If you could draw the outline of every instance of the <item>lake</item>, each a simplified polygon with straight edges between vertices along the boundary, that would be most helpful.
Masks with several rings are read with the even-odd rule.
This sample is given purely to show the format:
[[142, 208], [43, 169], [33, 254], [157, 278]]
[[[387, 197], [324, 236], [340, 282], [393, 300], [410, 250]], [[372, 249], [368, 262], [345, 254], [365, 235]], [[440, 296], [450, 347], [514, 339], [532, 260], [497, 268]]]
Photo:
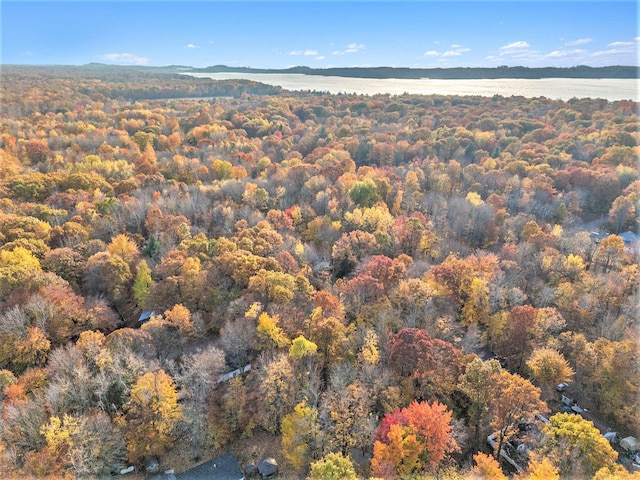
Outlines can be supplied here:
[[639, 101], [639, 79], [573, 79], [563, 78], [541, 79], [469, 79], [459, 80], [423, 79], [372, 79], [296, 74], [256, 74], [234, 73], [188, 73], [193, 76], [218, 80], [245, 79], [281, 87], [290, 90], [307, 90], [333, 93], [352, 93], [369, 95], [382, 94], [400, 95], [404, 93], [428, 95], [432, 94], [447, 95], [503, 96], [546, 97], [553, 99], [568, 100], [572, 98], [603, 98], [610, 101], [623, 100]]

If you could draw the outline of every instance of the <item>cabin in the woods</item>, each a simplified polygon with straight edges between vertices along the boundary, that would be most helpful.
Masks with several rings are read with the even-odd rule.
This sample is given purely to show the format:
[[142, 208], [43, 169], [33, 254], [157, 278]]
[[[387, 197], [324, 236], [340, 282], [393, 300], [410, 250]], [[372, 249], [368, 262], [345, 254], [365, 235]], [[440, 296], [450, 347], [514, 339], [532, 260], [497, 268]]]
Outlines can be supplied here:
[[152, 317], [156, 316], [156, 315], [155, 311], [151, 310], [147, 310], [142, 312], [138, 320], [138, 324], [140, 325], [149, 321]]
[[640, 236], [631, 231], [626, 231], [618, 236], [623, 240], [625, 247], [627, 251], [638, 252], [640, 251]]

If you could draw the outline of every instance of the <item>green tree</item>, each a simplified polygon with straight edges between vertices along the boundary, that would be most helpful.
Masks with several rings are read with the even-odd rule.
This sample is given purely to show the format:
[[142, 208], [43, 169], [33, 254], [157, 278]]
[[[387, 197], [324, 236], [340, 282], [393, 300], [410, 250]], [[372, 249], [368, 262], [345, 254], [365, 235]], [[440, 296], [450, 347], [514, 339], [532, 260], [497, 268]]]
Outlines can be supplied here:
[[312, 357], [316, 354], [317, 350], [317, 346], [315, 343], [308, 340], [302, 335], [293, 340], [290, 347], [289, 351], [289, 355], [291, 359], [295, 360], [299, 360], [305, 357]]
[[375, 182], [370, 178], [366, 178], [365, 180], [356, 182], [348, 192], [349, 196], [353, 202], [362, 207], [372, 207], [375, 203], [381, 199]]
[[134, 281], [133, 290], [137, 305], [141, 308], [146, 308], [145, 300], [153, 284], [153, 281], [151, 275], [151, 270], [148, 266], [145, 260], [142, 260], [138, 266], [138, 267]]

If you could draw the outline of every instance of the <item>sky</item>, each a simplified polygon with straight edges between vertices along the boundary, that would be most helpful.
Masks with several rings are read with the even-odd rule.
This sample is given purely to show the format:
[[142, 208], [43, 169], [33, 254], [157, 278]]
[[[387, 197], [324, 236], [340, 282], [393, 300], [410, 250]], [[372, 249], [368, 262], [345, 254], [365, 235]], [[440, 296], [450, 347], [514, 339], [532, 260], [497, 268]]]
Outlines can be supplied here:
[[81, 65], [94, 62], [110, 64], [159, 66], [180, 65], [204, 67], [218, 64], [259, 68], [283, 68], [302, 65], [317, 68], [357, 66], [362, 67], [386, 66], [419, 68], [520, 66], [543, 67], [638, 65], [638, 6], [636, 0], [600, 1], [511, 0], [433, 1], [283, 1], [166, 1], [150, 0], [101, 2], [91, 0], [66, 2], [52, 1], [2, 0], [0, 4], [1, 32], [0, 64], [50, 64]]

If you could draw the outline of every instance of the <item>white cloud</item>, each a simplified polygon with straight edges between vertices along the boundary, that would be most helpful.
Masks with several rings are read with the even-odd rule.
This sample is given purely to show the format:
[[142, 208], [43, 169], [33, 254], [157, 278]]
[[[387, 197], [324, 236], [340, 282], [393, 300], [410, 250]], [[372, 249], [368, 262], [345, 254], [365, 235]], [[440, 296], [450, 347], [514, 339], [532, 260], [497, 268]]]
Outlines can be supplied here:
[[614, 49], [610, 49], [610, 50], [601, 51], [597, 51], [591, 54], [591, 56], [595, 57], [600, 56], [609, 55], [619, 53], [619, 52]]
[[[616, 62], [621, 61], [627, 61], [619, 59], [621, 55], [633, 56], [637, 54], [637, 42], [639, 37], [635, 37], [635, 41], [618, 41], [607, 44], [608, 49], [594, 52], [590, 55], [593, 57], [605, 57], [607, 56], [614, 57], [606, 61]], [[634, 62], [631, 59], [629, 61]]]
[[350, 43], [352, 44], [347, 45], [346, 49], [342, 51], [333, 51], [332, 54], [335, 55], [342, 55], [350, 53], [356, 53], [367, 48], [364, 44]]
[[591, 38], [582, 38], [576, 40], [570, 41], [565, 43], [564, 46], [578, 46], [593, 42]]
[[315, 50], [293, 50], [295, 51], [291, 51], [287, 54], [294, 56], [301, 56], [299, 55], [308, 56], [317, 56], [318, 52]]
[[613, 48], [607, 50], [601, 51], [597, 51], [591, 54], [591, 56], [598, 57], [598, 56], [613, 55], [628, 54], [629, 52], [628, 50], [624, 49], [619, 49]]
[[314, 60], [324, 60], [325, 58], [325, 56], [321, 55], [316, 57], [315, 56]]
[[527, 42], [520, 41], [518, 42], [514, 42], [509, 44], [502, 47], [500, 47], [500, 52], [510, 52], [516, 50], [520, 50], [524, 48], [528, 48], [532, 47]]
[[107, 54], [99, 55], [98, 58], [110, 62], [118, 64], [135, 65], [147, 65], [150, 61], [148, 58], [139, 56], [131, 53], [109, 53]]
[[613, 42], [608, 44], [607, 46], [610, 47], [623, 47], [634, 46], [635, 44], [635, 42], [626, 42], [616, 41], [618, 42]]
[[433, 50], [425, 52], [424, 56], [434, 57], [439, 56], [442, 58], [451, 57], [457, 57], [462, 55], [463, 53], [471, 51], [471, 49], [462, 46], [457, 44], [451, 44], [451, 50], [446, 51], [441, 54], [437, 51]]
[[190, 43], [188, 44], [183, 48], [190, 49], [195, 49], [200, 47], [194, 44]]
[[586, 51], [582, 49], [575, 49], [571, 50], [559, 50], [553, 51], [546, 55], [544, 56], [547, 58], [561, 58], [569, 56], [581, 55], [586, 53]]

